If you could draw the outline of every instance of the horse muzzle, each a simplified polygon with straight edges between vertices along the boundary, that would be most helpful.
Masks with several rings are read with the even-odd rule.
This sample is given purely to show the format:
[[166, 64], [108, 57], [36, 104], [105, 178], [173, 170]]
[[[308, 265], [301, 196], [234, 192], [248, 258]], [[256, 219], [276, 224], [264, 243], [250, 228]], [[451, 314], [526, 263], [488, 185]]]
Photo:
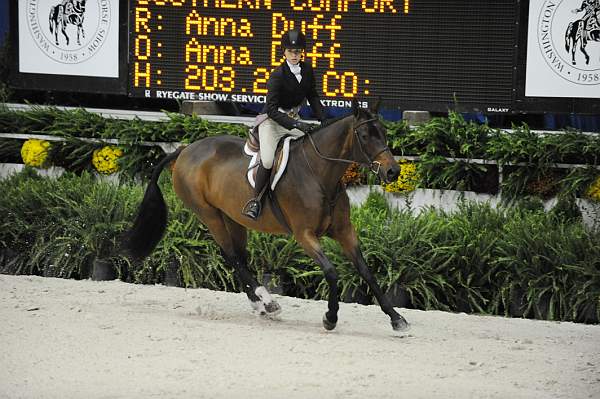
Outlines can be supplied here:
[[372, 162], [371, 167], [371, 171], [378, 175], [381, 180], [388, 184], [395, 182], [398, 178], [400, 172], [400, 168], [398, 164], [390, 154], [389, 158], [382, 161], [376, 161]]
[[400, 168], [394, 157], [390, 151], [386, 146], [384, 149], [379, 152], [369, 164], [370, 171], [377, 175], [382, 181], [388, 184], [395, 182], [398, 178], [400, 172]]
[[384, 179], [387, 184], [392, 183], [396, 181], [397, 181], [398, 177], [399, 177], [400, 169], [398, 165], [394, 162], [385, 172]]

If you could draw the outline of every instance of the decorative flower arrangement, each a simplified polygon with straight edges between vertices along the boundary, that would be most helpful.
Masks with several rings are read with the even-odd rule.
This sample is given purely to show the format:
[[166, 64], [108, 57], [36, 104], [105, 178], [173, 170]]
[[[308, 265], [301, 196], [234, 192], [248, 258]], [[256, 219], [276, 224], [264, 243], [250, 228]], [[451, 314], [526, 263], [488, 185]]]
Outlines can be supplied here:
[[398, 163], [400, 167], [400, 173], [397, 181], [389, 184], [383, 184], [383, 187], [386, 192], [409, 192], [414, 190], [418, 185], [420, 178], [416, 168], [416, 163], [405, 160], [399, 160]]
[[589, 187], [586, 192], [586, 196], [595, 201], [596, 201], [600, 202], [600, 177], [598, 177]]
[[123, 155], [123, 151], [119, 148], [114, 146], [106, 146], [100, 149], [94, 150], [92, 159], [92, 163], [96, 170], [100, 173], [108, 175], [117, 172], [119, 169], [117, 159]]
[[43, 167], [48, 158], [48, 154], [50, 146], [50, 142], [44, 140], [36, 139], [27, 139], [23, 144], [21, 148], [21, 156], [23, 161], [25, 165], [38, 168]]
[[363, 179], [363, 175], [361, 171], [358, 163], [353, 163], [347, 169], [342, 177], [342, 182], [346, 185], [357, 185], [361, 184]]

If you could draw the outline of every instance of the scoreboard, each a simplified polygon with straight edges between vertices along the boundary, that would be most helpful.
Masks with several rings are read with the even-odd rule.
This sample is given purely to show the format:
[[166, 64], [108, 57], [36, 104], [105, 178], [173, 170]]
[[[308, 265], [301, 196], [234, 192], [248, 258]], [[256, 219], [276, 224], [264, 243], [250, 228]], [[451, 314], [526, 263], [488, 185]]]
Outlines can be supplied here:
[[482, 5], [476, 0], [180, 0], [136, 0], [131, 2], [129, 53], [130, 95], [142, 97], [251, 102], [260, 103], [266, 100], [266, 83], [272, 70], [283, 61], [282, 34], [291, 28], [300, 28], [308, 38], [304, 61], [311, 63], [316, 72], [317, 88], [325, 106], [347, 105], [353, 97], [366, 101], [380, 97], [385, 103], [418, 109], [444, 110], [456, 103], [470, 109], [489, 103], [499, 108], [510, 107], [513, 99], [513, 55], [517, 38], [509, 27], [513, 27], [518, 16], [514, 0], [499, 0]]
[[[593, 26], [580, 23], [589, 15], [576, 1], [524, 0], [108, 0], [87, 1], [83, 9], [71, 7], [74, 0], [20, 0], [10, 3], [10, 37], [14, 63], [11, 84], [20, 88], [118, 94], [132, 97], [253, 103], [265, 103], [269, 75], [283, 61], [282, 36], [288, 29], [301, 29], [308, 38], [303, 60], [314, 67], [317, 86], [323, 105], [348, 107], [354, 97], [364, 104], [380, 99], [388, 108], [445, 112], [449, 109], [490, 113], [557, 112], [600, 114], [600, 41], [580, 41], [588, 33], [572, 30], [571, 26]], [[59, 34], [49, 14], [67, 23]], [[71, 21], [82, 21], [81, 27]]]

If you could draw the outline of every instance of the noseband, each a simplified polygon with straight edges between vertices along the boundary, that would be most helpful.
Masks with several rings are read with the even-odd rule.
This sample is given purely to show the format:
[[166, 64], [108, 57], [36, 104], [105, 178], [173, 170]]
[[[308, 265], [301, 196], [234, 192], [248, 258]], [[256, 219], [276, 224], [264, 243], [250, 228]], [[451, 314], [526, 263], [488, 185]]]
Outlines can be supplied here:
[[358, 163], [363, 166], [366, 166], [369, 170], [375, 174], [378, 174], [381, 166], [381, 163], [375, 160], [380, 154], [384, 152], [389, 150], [388, 146], [384, 145], [383, 149], [377, 152], [375, 156], [372, 158], [365, 152], [359, 136], [357, 129], [362, 126], [368, 123], [373, 122], [379, 120], [376, 118], [372, 118], [360, 122], [353, 127], [353, 131], [356, 138], [358, 142], [360, 151], [368, 163], [362, 162], [357, 162], [353, 160], [337, 158], [328, 157], [322, 154], [321, 153], [316, 146], [313, 139], [309, 133], [308, 135], [309, 139], [315, 151], [320, 158], [331, 161], [349, 163], [349, 164]]

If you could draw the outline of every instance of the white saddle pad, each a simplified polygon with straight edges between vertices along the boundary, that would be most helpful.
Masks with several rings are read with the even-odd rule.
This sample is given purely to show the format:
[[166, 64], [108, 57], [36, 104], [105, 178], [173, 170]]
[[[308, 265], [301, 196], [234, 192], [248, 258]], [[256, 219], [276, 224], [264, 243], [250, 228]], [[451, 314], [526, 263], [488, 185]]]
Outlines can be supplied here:
[[[283, 139], [282, 154], [282, 158], [275, 172], [271, 185], [271, 189], [273, 192], [278, 182], [284, 174], [289, 159], [290, 141], [303, 137], [288, 136]], [[247, 175], [248, 181], [253, 188], [255, 187], [254, 172], [260, 160], [260, 156], [259, 152], [255, 152], [250, 149], [247, 144], [244, 147], [244, 153], [251, 157], [248, 168]]]

